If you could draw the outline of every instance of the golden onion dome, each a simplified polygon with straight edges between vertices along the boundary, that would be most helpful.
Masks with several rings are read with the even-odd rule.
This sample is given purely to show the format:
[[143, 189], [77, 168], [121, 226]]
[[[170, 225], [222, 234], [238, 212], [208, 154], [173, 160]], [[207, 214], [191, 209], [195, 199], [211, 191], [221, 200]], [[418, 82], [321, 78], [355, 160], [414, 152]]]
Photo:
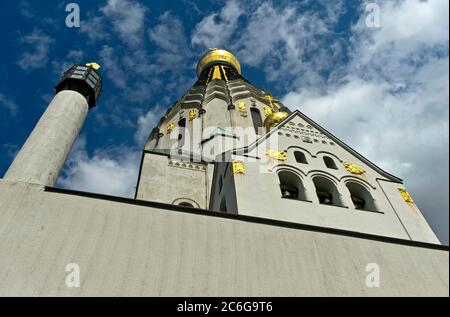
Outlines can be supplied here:
[[264, 125], [268, 132], [271, 128], [277, 125], [281, 122], [287, 117], [288, 117], [288, 113], [286, 112], [279, 111], [275, 112], [266, 117], [265, 122], [264, 120]]
[[241, 75], [241, 67], [239, 62], [237, 58], [231, 53], [227, 51], [222, 49], [212, 48], [205, 54], [201, 57], [197, 65], [196, 73], [199, 77], [205, 69], [212, 65], [217, 64], [227, 65], [233, 67]]

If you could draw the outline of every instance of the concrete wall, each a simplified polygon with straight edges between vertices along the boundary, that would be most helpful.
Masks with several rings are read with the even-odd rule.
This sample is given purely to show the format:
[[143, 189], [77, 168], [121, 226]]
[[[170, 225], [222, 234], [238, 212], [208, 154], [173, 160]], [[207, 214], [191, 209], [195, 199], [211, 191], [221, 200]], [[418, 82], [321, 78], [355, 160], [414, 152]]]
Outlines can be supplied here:
[[380, 180], [379, 182], [380, 186], [388, 199], [395, 213], [407, 232], [411, 240], [420, 241], [426, 241], [435, 243], [439, 243], [439, 241], [421, 212], [415, 203], [406, 203], [399, 193], [398, 188], [405, 189], [404, 185]]
[[172, 159], [165, 155], [145, 153], [143, 161], [139, 184], [137, 195], [138, 199], [148, 200], [172, 204], [178, 204], [182, 202], [190, 202], [194, 207], [203, 208], [207, 208], [209, 203], [208, 196], [211, 183], [210, 179], [211, 175], [207, 173], [208, 165], [209, 164], [195, 163], [173, 158]]
[[[150, 207], [61, 193], [45, 192], [41, 187], [0, 180], [0, 296], [269, 296], [449, 296], [449, 260], [447, 251], [334, 234], [312, 231], [190, 213], [165, 210], [160, 206]], [[68, 288], [65, 284], [67, 263], [78, 263], [81, 275], [81, 288]], [[365, 270], [368, 263], [377, 263], [380, 268], [380, 288], [367, 288], [365, 282], [367, 274]]]

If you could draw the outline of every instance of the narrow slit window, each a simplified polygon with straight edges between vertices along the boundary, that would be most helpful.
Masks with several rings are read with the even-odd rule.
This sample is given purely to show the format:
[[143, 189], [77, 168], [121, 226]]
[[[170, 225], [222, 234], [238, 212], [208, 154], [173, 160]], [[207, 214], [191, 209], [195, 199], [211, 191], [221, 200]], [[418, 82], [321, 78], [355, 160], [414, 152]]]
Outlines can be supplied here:
[[262, 119], [260, 112], [257, 108], [253, 107], [251, 109], [251, 115], [253, 123], [253, 124], [256, 134], [259, 134], [259, 131], [263, 124]]

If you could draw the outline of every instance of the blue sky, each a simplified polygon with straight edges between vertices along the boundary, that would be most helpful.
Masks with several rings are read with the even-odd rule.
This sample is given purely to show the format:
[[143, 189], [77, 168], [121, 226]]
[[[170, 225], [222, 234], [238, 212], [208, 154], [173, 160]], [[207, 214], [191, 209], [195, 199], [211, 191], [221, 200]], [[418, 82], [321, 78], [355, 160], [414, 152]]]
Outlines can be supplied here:
[[195, 63], [208, 47], [220, 47], [231, 50], [241, 60], [244, 76], [257, 86], [266, 88], [279, 98], [292, 110], [299, 109], [386, 170], [404, 179], [407, 187], [442, 241], [448, 244], [448, 164], [448, 94], [448, 1], [375, 1], [380, 9], [380, 27], [372, 28], [367, 25], [366, 1], [191, 1], [83, 0], [75, 1], [81, 8], [81, 28], [69, 28], [65, 25], [67, 1], [0, 0], [0, 30], [2, 37], [0, 59], [0, 175], [4, 173], [53, 96], [53, 88], [63, 70], [71, 64], [95, 61], [102, 65], [101, 71], [104, 76], [104, 92], [97, 107], [91, 111], [57, 186], [130, 197], [134, 191], [141, 150], [148, 134], [162, 112], [182, 95], [195, 81]]

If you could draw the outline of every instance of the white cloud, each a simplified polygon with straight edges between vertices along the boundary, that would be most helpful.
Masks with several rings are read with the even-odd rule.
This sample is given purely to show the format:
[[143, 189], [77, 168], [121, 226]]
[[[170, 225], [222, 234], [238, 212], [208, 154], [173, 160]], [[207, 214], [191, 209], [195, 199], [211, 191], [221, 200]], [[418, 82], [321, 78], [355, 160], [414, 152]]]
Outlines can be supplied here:
[[449, 5], [448, 1], [398, 1], [396, 2], [384, 2], [380, 9], [381, 17], [381, 28], [377, 29], [369, 28], [365, 25], [365, 18], [363, 17], [354, 25], [352, 38], [353, 46], [351, 66], [350, 72], [357, 72], [367, 78], [383, 78], [389, 81], [406, 81], [416, 72], [417, 68], [439, 55], [448, 56], [448, 34], [449, 22], [448, 13]]
[[[294, 82], [312, 84], [324, 83], [320, 73], [325, 69], [334, 67], [332, 60], [342, 56], [342, 45], [339, 35], [331, 31], [332, 27], [338, 20], [338, 12], [343, 12], [343, 1], [333, 1], [332, 4], [326, 3], [330, 9], [321, 15], [317, 12], [303, 9], [307, 4], [303, 3], [296, 3], [275, 6], [273, 2], [240, 2], [232, 1], [226, 3], [219, 13], [210, 14], [197, 24], [192, 35], [191, 43], [205, 47], [220, 47], [231, 50], [237, 55], [242, 64], [260, 68], [266, 75], [267, 81], [276, 81], [280, 86], [285, 85], [290, 87]], [[331, 45], [322, 45], [327, 42]]]
[[123, 70], [121, 66], [121, 62], [118, 58], [115, 49], [112, 47], [107, 45], [103, 45], [99, 52], [100, 62], [99, 62], [103, 69], [107, 69], [106, 76], [118, 87], [123, 89], [127, 89], [127, 73]]
[[229, 40], [238, 26], [237, 22], [240, 16], [244, 15], [244, 11], [241, 5], [237, 1], [231, 0], [233, 1], [227, 1], [226, 4], [219, 13], [214, 13], [207, 16], [200, 22], [196, 26], [191, 38], [191, 43], [195, 45], [199, 45], [207, 48], [227, 46]]
[[180, 19], [169, 12], [165, 12], [159, 18], [159, 23], [148, 30], [148, 34], [151, 41], [157, 45], [156, 51], [152, 56], [154, 70], [152, 70], [153, 78], [155, 74], [160, 74], [164, 73], [165, 78], [163, 87], [167, 92], [166, 97], [177, 97], [189, 89], [195, 79], [191, 76], [186, 76], [185, 70], [191, 72], [194, 67], [192, 64], [192, 58], [194, 57], [184, 30], [182, 21]]
[[145, 15], [148, 10], [146, 6], [136, 1], [130, 0], [108, 0], [105, 5], [101, 7], [95, 12], [88, 12], [88, 18], [81, 21], [81, 26], [80, 31], [88, 36], [91, 41], [98, 41], [109, 40], [112, 36], [110, 28], [116, 33], [123, 42], [133, 47], [141, 46], [144, 38], [144, 31]]
[[22, 1], [24, 0], [20, 1], [18, 5], [19, 9], [21, 15], [28, 19], [31, 19], [35, 17], [35, 15], [30, 3], [27, 1]]
[[[115, 93], [125, 100], [135, 103], [141, 104], [149, 100], [152, 96], [156, 88], [160, 87], [160, 82], [156, 75], [164, 69], [158, 66], [153, 59], [149, 56], [145, 50], [139, 48], [131, 50], [122, 50], [119, 48], [107, 45], [103, 45], [99, 52], [99, 63], [105, 71], [105, 75], [120, 90]], [[125, 111], [129, 112], [130, 108]]]
[[390, 46], [393, 50], [388, 54], [398, 56], [405, 56], [427, 46], [440, 45], [448, 41], [448, 34], [449, 24], [448, 13], [449, 5], [448, 1], [416, 1], [389, 1], [383, 2], [380, 9], [381, 25], [380, 29], [370, 29], [365, 24], [365, 18], [360, 19], [353, 29], [359, 40], [359, 45], [364, 45], [364, 54], [358, 57], [363, 58], [365, 63], [376, 54]]
[[[92, 15], [83, 31], [90, 37], [90, 25], [95, 19], [94, 28], [95, 34], [98, 26], [101, 37], [91, 39], [106, 40], [110, 38], [110, 33], [106, 31], [105, 25], [109, 23], [115, 25], [114, 29], [122, 40], [130, 46], [107, 44], [102, 46], [98, 53], [100, 63], [105, 71], [105, 75], [118, 89], [115, 94], [129, 101], [133, 104], [142, 104], [150, 100], [156, 89], [163, 89], [170, 94], [174, 93], [169, 88], [169, 83], [163, 86], [159, 76], [164, 73], [170, 83], [178, 79], [182, 84], [176, 87], [185, 87], [186, 79], [179, 73], [185, 69], [188, 60], [191, 55], [188, 42], [184, 32], [181, 20], [169, 12], [163, 13], [159, 18], [159, 23], [149, 29], [147, 33], [150, 40], [158, 46], [156, 51], [149, 53], [141, 43], [144, 37], [144, 27], [146, 7], [134, 1], [124, 0], [109, 0], [105, 6], [99, 8], [101, 15], [97, 16]], [[177, 76], [172, 79], [173, 72], [177, 71]]]
[[106, 22], [104, 16], [95, 16], [89, 13], [87, 19], [83, 19], [80, 24], [80, 32], [86, 34], [90, 40], [94, 42], [109, 39], [110, 37], [109, 33], [106, 30], [105, 26]]
[[[310, 14], [299, 15], [294, 7], [288, 7], [281, 10], [272, 6], [270, 3], [264, 3], [251, 15], [242, 37], [238, 40], [239, 55], [242, 60], [250, 65], [258, 65], [266, 58], [276, 54], [283, 54], [286, 58], [282, 57], [284, 61], [293, 61], [297, 64], [302, 56], [302, 52], [305, 48], [301, 44], [313, 34], [317, 35], [326, 31], [326, 26], [321, 20]], [[279, 48], [274, 51], [274, 47]], [[259, 49], [255, 50], [256, 46]]]
[[138, 2], [129, 0], [108, 0], [107, 4], [102, 8], [100, 10], [109, 20], [112, 24], [114, 29], [119, 35], [123, 41], [131, 45], [135, 45], [142, 44], [145, 16], [147, 8]]
[[84, 52], [82, 50], [78, 50], [74, 49], [76, 50], [70, 50], [67, 54], [67, 58], [75, 60], [78, 60], [79, 64], [82, 58], [84, 58]]
[[[187, 5], [192, 8], [195, 13], [200, 14], [201, 14], [202, 16], [203, 12], [199, 7], [194, 1], [183, 0], [183, 2]], [[192, 13], [192, 10], [188, 10], [191, 11]]]
[[134, 137], [135, 137], [135, 141], [137, 145], [143, 147], [149, 136], [152, 129], [156, 126], [157, 122], [163, 113], [163, 108], [158, 106], [154, 107], [144, 115], [139, 116], [137, 124], [138, 124], [138, 127]]
[[63, 172], [58, 180], [57, 185], [65, 188], [111, 195], [127, 197], [133, 197], [134, 195], [138, 172], [140, 156], [140, 152], [128, 147], [118, 147], [96, 151], [91, 157], [86, 150], [86, 139], [81, 136], [77, 141], [70, 155]]
[[[189, 60], [192, 56], [187, 38], [184, 32], [182, 21], [176, 16], [168, 12], [161, 14], [157, 24], [147, 30], [148, 38], [157, 45], [157, 49], [151, 52], [143, 45], [145, 22], [145, 13], [149, 10], [144, 6], [136, 1], [126, 0], [108, 0], [105, 5], [101, 6], [96, 13], [90, 12], [88, 21], [82, 24], [82, 32], [86, 33], [92, 41], [101, 40], [111, 40], [115, 32], [125, 45], [117, 45], [113, 43], [104, 44], [98, 52], [100, 64], [105, 71], [105, 75], [117, 87], [115, 95], [130, 102], [127, 111], [133, 110], [135, 115], [141, 112], [135, 107], [148, 102], [154, 95], [156, 90], [164, 90], [166, 96], [173, 98], [174, 94], [187, 89], [190, 82], [182, 73], [189, 65]], [[103, 120], [111, 115], [96, 116]], [[111, 24], [113, 25], [112, 32], [106, 29]], [[165, 82], [160, 81], [163, 73]]]
[[33, 51], [23, 53], [17, 63], [23, 70], [30, 70], [42, 68], [46, 67], [47, 65], [50, 46], [54, 41], [51, 37], [45, 34], [41, 30], [36, 30], [31, 33], [25, 36], [20, 38], [21, 42], [33, 47]]
[[159, 17], [159, 23], [148, 31], [149, 37], [154, 43], [158, 45], [158, 48], [174, 53], [175, 53], [179, 56], [183, 57], [183, 55], [188, 54], [189, 56], [189, 48], [181, 20], [173, 15], [169, 12], [166, 12]]
[[52, 69], [54, 73], [58, 76], [60, 76], [72, 66], [72, 65], [77, 64], [83, 64], [84, 52], [81, 50], [70, 50], [66, 55], [66, 59], [64, 60], [53, 60], [51, 63]]
[[[241, 35], [231, 46], [242, 62], [248, 65], [261, 67], [265, 71], [268, 80], [277, 81], [281, 79], [287, 80], [308, 70], [312, 74], [307, 74], [310, 78], [314, 77], [313, 73], [320, 71], [324, 66], [317, 63], [310, 65], [311, 62], [306, 62], [305, 55], [314, 54], [313, 62], [318, 61], [322, 63], [329, 61], [329, 55], [333, 54], [328, 46], [322, 46], [321, 37], [328, 35], [327, 21], [319, 17], [316, 13], [306, 12], [300, 14], [298, 8], [290, 6], [283, 8], [276, 8], [270, 3], [262, 3], [249, 17], [247, 25], [243, 29]], [[324, 58], [317, 58], [322, 54]]]
[[0, 93], [0, 108], [4, 108], [4, 109], [8, 110], [11, 115], [15, 115], [17, 112], [18, 108], [15, 102], [11, 99], [4, 95], [5, 94]]

